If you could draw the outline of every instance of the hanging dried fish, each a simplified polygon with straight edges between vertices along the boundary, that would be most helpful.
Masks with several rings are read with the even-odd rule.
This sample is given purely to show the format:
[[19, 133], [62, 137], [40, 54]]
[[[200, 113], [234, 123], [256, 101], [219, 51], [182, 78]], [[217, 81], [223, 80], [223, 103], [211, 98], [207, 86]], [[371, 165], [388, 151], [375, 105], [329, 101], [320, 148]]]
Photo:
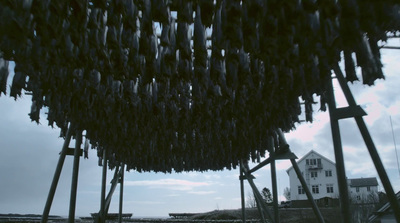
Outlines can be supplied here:
[[142, 16], [141, 23], [140, 28], [141, 26], [141, 31], [148, 34], [153, 32], [152, 11], [152, 6], [151, 1], [153, 0], [143, 0], [142, 7]]
[[9, 62], [5, 60], [0, 57], [0, 97], [2, 92], [5, 96], [6, 95], [7, 85], [7, 81], [9, 73], [8, 68]]
[[179, 22], [188, 23], [193, 23], [193, 4], [192, 0], [177, 0], [178, 9], [177, 12], [178, 16], [178, 20]]
[[167, 23], [163, 25], [162, 30], [160, 41], [160, 45], [166, 47], [164, 46], [169, 46], [170, 44], [170, 38], [169, 40], [170, 32], [170, 28], [171, 28], [169, 23]]
[[28, 115], [30, 116], [31, 120], [36, 122], [39, 123], [40, 108], [38, 106], [35, 100], [33, 100], [32, 103], [31, 107], [31, 111]]
[[345, 70], [346, 76], [346, 80], [353, 83], [353, 82], [358, 80], [358, 78], [356, 74], [355, 65], [354, 61], [350, 52], [345, 50], [344, 53]]
[[[255, 159], [266, 152], [269, 137], [279, 128], [286, 131], [293, 129], [300, 113], [299, 95], [306, 101], [306, 121], [312, 121], [314, 95], [320, 96], [321, 110], [326, 110], [326, 83], [331, 77], [332, 66], [340, 62], [343, 51], [346, 77], [350, 81], [356, 81], [354, 53], [362, 73], [364, 83], [370, 85], [378, 78], [383, 78], [379, 41], [385, 41], [389, 32], [400, 32], [399, 5], [395, 1], [322, 0], [308, 0], [267, 1], [261, 0], [234, 1], [218, 0], [178, 1], [160, 0], [114, 0], [56, 1], [44, 0], [40, 1], [0, 1], [0, 93], [6, 93], [8, 74], [8, 61], [16, 62], [10, 95], [16, 99], [24, 89], [32, 92], [31, 120], [39, 122], [41, 107], [48, 107], [47, 120], [61, 128], [61, 136], [65, 136], [67, 123], [71, 122], [86, 130], [86, 136], [101, 158], [103, 149], [107, 149], [110, 169], [120, 162], [126, 163], [129, 169], [140, 171], [163, 171], [218, 170], [237, 167], [238, 160]], [[160, 23], [161, 37], [156, 36], [156, 22]], [[177, 26], [171, 15], [177, 16]], [[211, 42], [205, 37], [211, 33]]]
[[90, 157], [88, 156], [89, 150], [89, 140], [86, 136], [85, 139], [83, 153], [84, 151], [84, 159], [88, 159]]
[[124, 10], [122, 16], [123, 14], [122, 20], [124, 27], [124, 29], [130, 29], [134, 31], [136, 31], [138, 27], [137, 26], [137, 18], [139, 11], [138, 13], [138, 8], [134, 1], [135, 0], [126, 0], [122, 2], [125, 4], [123, 8]]
[[178, 23], [177, 32], [177, 45], [179, 52], [179, 56], [182, 58], [187, 59], [191, 59], [191, 51], [190, 42], [189, 29], [189, 25], [186, 23], [180, 22]]
[[227, 41], [226, 45], [234, 49], [241, 49], [243, 42], [243, 37], [241, 21], [241, 16], [242, 11], [241, 6], [241, 1], [237, 0], [230, 1], [225, 1], [223, 2], [221, 15], [222, 27], [224, 37]]
[[207, 73], [207, 56], [206, 35], [205, 28], [202, 23], [202, 17], [200, 5], [197, 6], [196, 15], [194, 29], [194, 65], [194, 70], [195, 76], [200, 83], [198, 83], [202, 88], [207, 87], [209, 83], [209, 79]]
[[[199, 0], [198, 3], [199, 7], [200, 5], [201, 15], [201, 21], [203, 25], [207, 27], [211, 27], [212, 23], [213, 16], [214, 12], [214, 0]], [[197, 14], [196, 15], [197, 17]]]
[[152, 0], [152, 10], [153, 20], [164, 24], [168, 23], [170, 18], [170, 11], [168, 5], [168, 0]]
[[244, 34], [245, 32], [245, 35], [243, 35], [243, 42], [245, 51], [251, 53], [256, 53], [259, 49], [258, 42], [259, 44], [259, 35], [257, 31], [258, 22], [260, 19], [262, 15], [263, 8], [264, 6], [262, 1], [258, 0], [249, 0], [251, 1], [246, 1], [242, 2], [242, 29]]
[[238, 73], [239, 69], [239, 58], [238, 51], [236, 50], [227, 49], [226, 64], [226, 79], [227, 85], [232, 91], [236, 91], [238, 87], [239, 83]]
[[21, 96], [21, 92], [24, 87], [25, 89], [26, 83], [26, 74], [21, 71], [20, 72], [20, 67], [17, 65], [16, 64], [14, 71], [15, 74], [14, 75], [11, 87], [10, 96], [14, 97], [15, 100], [19, 97]]

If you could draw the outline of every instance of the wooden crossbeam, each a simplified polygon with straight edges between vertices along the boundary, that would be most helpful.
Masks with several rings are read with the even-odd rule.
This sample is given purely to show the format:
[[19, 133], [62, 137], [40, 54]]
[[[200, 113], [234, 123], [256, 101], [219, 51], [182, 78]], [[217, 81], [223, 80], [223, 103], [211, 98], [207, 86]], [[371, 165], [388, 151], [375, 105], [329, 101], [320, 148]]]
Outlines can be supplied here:
[[273, 156], [268, 157], [268, 158], [260, 163], [249, 171], [251, 173], [252, 173], [271, 163], [272, 160], [282, 160], [297, 159], [298, 157], [293, 153], [289, 151], [287, 151], [283, 153], [277, 153]]
[[364, 116], [368, 114], [361, 108], [362, 107], [358, 105], [356, 106], [351, 106], [339, 108], [336, 108], [332, 114], [333, 117], [338, 120], [343, 119], [358, 117]]
[[[68, 148], [66, 152], [66, 155], [69, 156], [74, 156], [75, 152], [76, 149], [74, 148]], [[83, 155], [83, 149], [78, 149], [78, 155], [81, 156]]]

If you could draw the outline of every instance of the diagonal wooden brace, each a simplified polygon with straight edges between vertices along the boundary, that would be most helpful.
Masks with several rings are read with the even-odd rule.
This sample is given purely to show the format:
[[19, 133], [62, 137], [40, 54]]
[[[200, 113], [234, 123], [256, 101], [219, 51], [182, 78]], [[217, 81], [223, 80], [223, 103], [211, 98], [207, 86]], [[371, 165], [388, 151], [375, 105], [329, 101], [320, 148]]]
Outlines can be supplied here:
[[261, 202], [263, 201], [262, 197], [255, 184], [253, 180], [254, 176], [253, 176], [250, 174], [248, 164], [242, 162], [242, 163], [241, 167], [244, 174], [252, 189], [256, 199], [257, 203], [261, 208], [263, 211], [263, 213], [266, 213], [271, 221], [272, 223], [276, 223], [275, 222], [265, 203], [266, 202]]

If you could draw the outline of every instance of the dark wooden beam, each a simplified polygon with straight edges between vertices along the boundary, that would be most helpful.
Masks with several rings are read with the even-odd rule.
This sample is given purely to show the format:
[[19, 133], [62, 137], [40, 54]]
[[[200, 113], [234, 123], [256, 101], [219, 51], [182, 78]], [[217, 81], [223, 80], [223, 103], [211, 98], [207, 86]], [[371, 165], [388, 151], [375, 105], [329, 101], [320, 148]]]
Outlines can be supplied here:
[[356, 106], [351, 106], [339, 108], [335, 108], [337, 109], [331, 114], [335, 117], [332, 118], [338, 119], [337, 120], [350, 118], [359, 117], [367, 115], [367, 113], [361, 108], [362, 107], [358, 105]]
[[68, 222], [70, 223], [74, 223], [75, 221], [75, 216], [76, 202], [77, 192], [78, 180], [79, 168], [80, 156], [82, 156], [82, 149], [80, 149], [82, 142], [82, 132], [81, 130], [77, 130], [76, 134], [74, 154], [73, 170], [72, 175], [71, 187], [70, 202], [69, 213]]
[[[371, 158], [374, 164], [380, 179], [382, 183], [388, 198], [390, 204], [397, 222], [400, 222], [400, 206], [395, 193], [391, 184], [388, 176], [376, 148], [371, 136], [365, 123], [362, 116], [356, 116], [355, 119], [361, 134], [366, 145]], [[346, 82], [343, 74], [338, 64], [334, 66], [334, 70], [344, 94], [350, 106], [355, 106], [356, 102], [351, 92], [349, 87]]]
[[55, 172], [53, 178], [52, 182], [46, 202], [44, 210], [42, 216], [41, 223], [47, 223], [51, 207], [57, 187], [60, 176], [62, 170], [66, 155], [68, 147], [69, 146], [72, 135], [73, 130], [73, 126], [74, 125], [70, 124], [69, 128], [68, 128], [62, 149], [60, 155]]
[[265, 160], [260, 163], [251, 169], [249, 172], [252, 173], [271, 163], [272, 160], [284, 160], [297, 159], [297, 156], [293, 153], [289, 151], [287, 151], [283, 153], [278, 153], [278, 152], [274, 155], [269, 157]]

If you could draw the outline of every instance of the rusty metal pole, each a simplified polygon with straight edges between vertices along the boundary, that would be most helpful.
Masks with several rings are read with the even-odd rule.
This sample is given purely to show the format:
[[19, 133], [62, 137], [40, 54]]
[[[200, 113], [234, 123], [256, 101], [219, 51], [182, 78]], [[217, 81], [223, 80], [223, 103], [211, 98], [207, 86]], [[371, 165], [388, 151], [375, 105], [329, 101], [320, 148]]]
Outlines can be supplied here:
[[70, 223], [74, 223], [75, 221], [75, 213], [76, 205], [77, 189], [78, 181], [79, 167], [80, 151], [80, 147], [82, 143], [82, 131], [78, 130], [77, 130], [75, 142], [74, 158], [73, 167], [72, 179], [71, 186], [70, 202], [69, 213], [68, 222]]
[[42, 216], [41, 223], [46, 223], [48, 220], [48, 218], [51, 207], [57, 187], [60, 176], [63, 166], [68, 148], [72, 135], [73, 130], [73, 126], [74, 125], [70, 124], [69, 128], [68, 128], [64, 142], [57, 165], [53, 178], [52, 182], [47, 199], [44, 210]]

